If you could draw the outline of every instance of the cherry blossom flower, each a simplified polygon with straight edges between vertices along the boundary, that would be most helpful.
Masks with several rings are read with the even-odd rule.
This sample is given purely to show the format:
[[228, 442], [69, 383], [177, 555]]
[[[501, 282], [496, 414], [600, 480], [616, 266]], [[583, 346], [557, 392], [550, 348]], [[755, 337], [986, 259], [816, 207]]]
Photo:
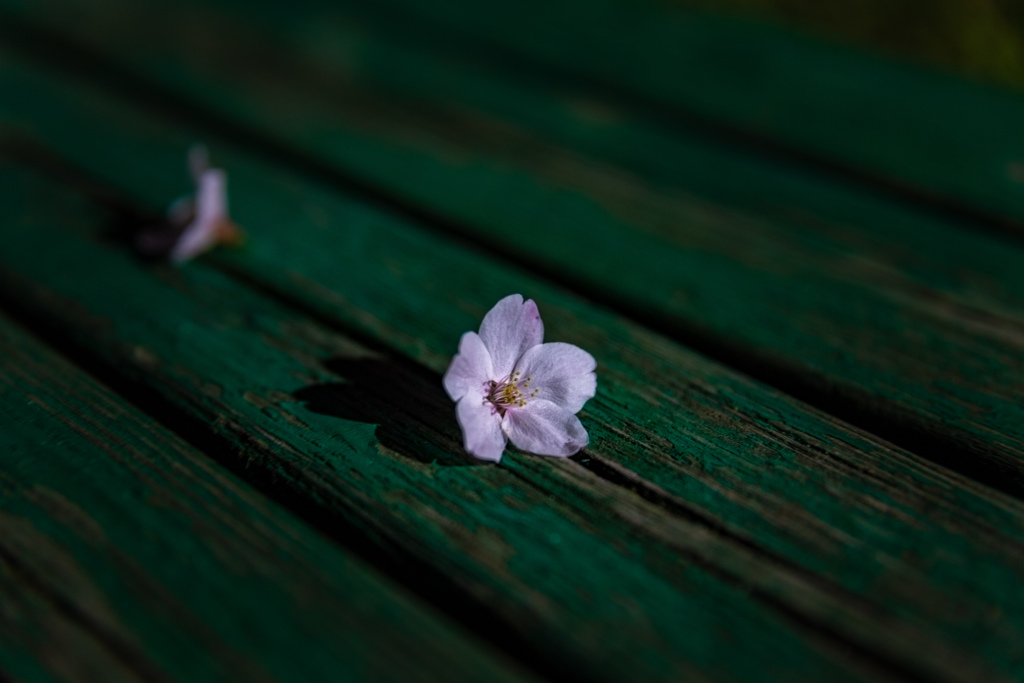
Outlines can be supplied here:
[[456, 404], [456, 416], [463, 433], [465, 450], [479, 459], [499, 462], [508, 439], [521, 450], [541, 455], [570, 456], [588, 445], [588, 434], [575, 414], [596, 392], [595, 358], [581, 349], [568, 343], [543, 343], [543, 325], [536, 304], [516, 293], [499, 301], [484, 317], [479, 333], [467, 332], [461, 338], [458, 354], [454, 357], [443, 379], [444, 388]]
[[226, 176], [224, 170], [209, 167], [206, 149], [198, 145], [191, 148], [189, 154], [189, 165], [196, 187], [195, 195], [180, 198], [171, 204], [168, 210], [165, 225], [141, 232], [136, 239], [136, 246], [145, 254], [166, 256], [174, 263], [180, 264], [192, 259], [220, 243], [239, 243], [243, 235], [228, 215]]

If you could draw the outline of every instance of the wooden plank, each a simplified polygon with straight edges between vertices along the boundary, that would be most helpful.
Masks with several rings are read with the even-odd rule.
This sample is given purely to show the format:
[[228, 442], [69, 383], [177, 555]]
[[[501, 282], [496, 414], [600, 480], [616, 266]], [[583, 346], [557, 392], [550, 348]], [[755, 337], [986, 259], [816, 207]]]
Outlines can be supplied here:
[[405, 37], [438, 30], [437, 41], [457, 39], [493, 42], [513, 55], [566, 70], [566, 78], [591, 79], [593, 90], [655, 109], [669, 108], [665, 115], [723, 122], [739, 134], [809, 155], [808, 163], [831, 166], [832, 161], [868, 175], [864, 182], [912, 193], [924, 201], [960, 201], [1009, 218], [1019, 225], [1024, 215], [1024, 185], [1019, 168], [1024, 150], [1016, 125], [1024, 113], [1023, 95], [961, 80], [937, 72], [839, 47], [766, 25], [711, 16], [655, 1], [625, 2], [619, 0], [562, 4], [554, 11], [541, 3], [503, 7], [504, 11], [478, 12], [467, 3], [436, 8], [413, 0], [398, 0], [373, 8], [380, 23], [402, 21]]
[[0, 316], [0, 667], [26, 680], [145, 681], [530, 680], [513, 664], [412, 601], [401, 591], [211, 462], [207, 458]]
[[[316, 74], [318, 62], [287, 62], [287, 52], [264, 48], [282, 70], [244, 68], [257, 38], [210, 15], [216, 40], [204, 39], [194, 29], [206, 15], [181, 14], [169, 40], [146, 52], [146, 34], [132, 36], [115, 29], [133, 14], [107, 14], [116, 28], [96, 31], [112, 54], [128, 53], [155, 77], [246, 123], [256, 124], [312, 156], [299, 158], [278, 146], [267, 151], [329, 175], [334, 168], [359, 174], [354, 184], [365, 191], [365, 180], [414, 206], [404, 208], [422, 219], [425, 207], [437, 227], [461, 233], [607, 303], [723, 361], [923, 453], [946, 466], [1015, 495], [1024, 495], [1024, 407], [1019, 399], [1024, 382], [1021, 343], [1024, 326], [1024, 249], [856, 195], [840, 195], [795, 176], [764, 191], [786, 188], [788, 213], [803, 193], [828, 195], [835, 216], [859, 206], [856, 228], [808, 217], [805, 222], [767, 222], [695, 200], [663, 186], [681, 181], [667, 170], [650, 183], [468, 115], [420, 108], [323, 76], [316, 86], [296, 84], [293, 73]], [[615, 149], [631, 146], [655, 149], [643, 172], [666, 150], [687, 151], [641, 127]], [[373, 52], [366, 40], [346, 66], [384, 60], [391, 51]], [[400, 80], [397, 56], [389, 67], [363, 69], [371, 79], [386, 72], [388, 88]], [[480, 80], [467, 77], [458, 94], [480, 89], [492, 101], [501, 99]], [[773, 175], [773, 167], [761, 165], [743, 176], [750, 184]], [[188, 51], [187, 62], [149, 61], [176, 49]], [[439, 69], [405, 73], [404, 84], [418, 80], [412, 76], [442, 73]], [[439, 83], [423, 77], [417, 94]], [[763, 194], [744, 200], [749, 208], [765, 200]], [[721, 162], [722, 177], [739, 166]], [[572, 126], [553, 118], [547, 129]], [[713, 155], [705, 151], [691, 174]], [[195, 116], [195, 110], [180, 106], [177, 112]]]
[[136, 683], [146, 680], [107, 650], [102, 642], [68, 615], [62, 613], [45, 597], [28, 585], [4, 559], [0, 557], [0, 681], [57, 681], [80, 682], [103, 681]]
[[741, 135], [790, 148], [827, 167], [834, 162], [893, 186], [893, 192], [909, 191], [924, 200], [941, 201], [951, 198], [1010, 218], [1019, 226], [1024, 214], [1024, 182], [1019, 169], [1024, 150], [1017, 123], [1024, 114], [1024, 96], [819, 41], [757, 22], [717, 17], [652, 0], [563, 3], [553, 10], [541, 2], [499, 8], [489, 12], [476, 11], [469, 3], [447, 4], [441, 9], [413, 0], [399, 0], [366, 8], [359, 18], [384, 25], [400, 23], [405, 38], [437, 32], [433, 40], [490, 42], [518, 58], [565, 71], [565, 78], [590, 81], [590, 88], [618, 100], [635, 101], [673, 117], [724, 123]]
[[[750, 597], [746, 588], [674, 550], [637, 539], [625, 525], [581, 497], [564, 499], [526, 484], [512, 467], [471, 467], [458, 453], [460, 438], [435, 376], [425, 383], [422, 374], [254, 294], [220, 274], [199, 268], [148, 271], [126, 254], [85, 241], [75, 232], [100, 230], [109, 216], [94, 204], [39, 177], [5, 168], [1, 171], [5, 229], [2, 252], [5, 290], [47, 317], [62, 319], [61, 336], [77, 336], [109, 361], [108, 371], [122, 370], [225, 438], [248, 470], [273, 479], [279, 493], [314, 507], [327, 528], [342, 537], [353, 535], [375, 544], [416, 581], [432, 572], [436, 577], [426, 588], [463, 594], [449, 606], [458, 612], [466, 601], [483, 603], [499, 627], [508, 626], [524, 643], [523, 658], [544, 657], [572, 679], [615, 680], [628, 673], [636, 680], [675, 680], [682, 676], [719, 679], [810, 680], [826, 676], [855, 681], [883, 674], [872, 657], [860, 657]], [[704, 553], [736, 555], [729, 545], [691, 524], [681, 530]], [[811, 611], [834, 609], [830, 597], [778, 572], [764, 572], [785, 591], [820, 593]], [[351, 394], [329, 384], [340, 376], [321, 367], [332, 358], [343, 367]], [[23, 271], [17, 263], [46, 244], [45, 256]], [[411, 406], [395, 404], [395, 392], [419, 397]], [[318, 410], [303, 410], [291, 393], [304, 397]], [[391, 382], [369, 381], [383, 373]]]
[[[620, 544], [639, 533], [647, 540], [631, 547], [657, 565], [660, 552], [693, 554], [790, 609], [912, 669], [924, 667], [938, 677], [965, 670], [936, 660], [966, 648], [996, 668], [1019, 666], [1012, 590], [1021, 553], [1021, 504], [944, 472], [682, 350], [667, 341], [463, 247], [452, 245], [386, 214], [314, 185], [294, 173], [220, 146], [216, 157], [231, 169], [235, 211], [254, 238], [244, 254], [220, 259], [222, 267], [336, 325], [385, 343], [439, 373], [458, 339], [502, 292], [521, 290], [540, 300], [551, 335], [591, 349], [602, 363], [601, 392], [584, 413], [594, 441], [581, 464], [612, 474], [674, 509], [675, 519], [618, 493], [573, 463], [529, 459], [502, 463], [589, 519], [610, 506], [613, 517], [594, 525]], [[412, 448], [418, 462], [449, 461], [458, 445], [449, 405], [434, 382], [396, 362], [353, 361], [352, 342], [287, 312], [268, 313], [268, 304], [227, 285], [197, 264], [181, 273], [157, 272], [199, 301], [182, 301], [156, 285], [128, 258], [75, 242], [53, 265], [25, 271], [7, 284], [84, 337], [85, 343], [212, 421], [220, 414], [257, 425], [273, 454], [256, 459], [280, 475], [282, 486], [313, 486], [290, 481], [281, 464], [311, 452], [332, 461], [354, 449], [338, 433], [337, 414], [382, 424], [375, 434], [388, 452]], [[171, 170], [195, 132], [132, 111], [130, 103], [36, 76], [14, 89], [16, 64], [8, 63], [7, 92], [50, 102], [45, 109], [89, 127], [88, 139], [35, 119], [31, 128], [118, 193], [152, 206], [184, 189], [184, 177]], [[45, 242], [44, 221], [26, 234], [12, 233], [5, 270], [11, 275]], [[499, 475], [486, 470], [459, 481], [463, 490], [486, 490]], [[347, 393], [323, 367], [324, 359], [341, 354], [327, 369], [369, 389]], [[356, 495], [332, 477], [328, 507]], [[69, 297], [90, 314], [84, 321], [68, 315], [65, 305], [45, 305]], [[362, 476], [381, 481], [356, 454], [344, 461]], [[130, 300], [110, 301], [109, 291], [130, 280]], [[243, 333], [247, 325], [258, 329], [281, 357]], [[420, 501], [438, 485], [430, 479], [407, 494]], [[372, 514], [374, 502], [363, 499], [348, 515]], [[402, 423], [424, 424], [424, 434], [405, 435]], [[290, 393], [308, 401], [311, 414], [287, 400]], [[283, 363], [300, 363], [271, 377], [260, 376]], [[207, 395], [185, 398], [205, 387], [217, 395], [214, 409]], [[436, 544], [436, 530], [416, 529]], [[105, 275], [83, 289], [95, 269]], [[422, 397], [410, 406], [397, 395]], [[81, 253], [89, 253], [90, 265], [76, 263]], [[16, 285], [27, 278], [44, 287]], [[351, 401], [372, 406], [353, 411]], [[553, 532], [563, 544], [565, 528]], [[372, 382], [378, 372], [390, 381]]]
[[[332, 118], [365, 134], [405, 143], [441, 138], [450, 155], [465, 156], [467, 152], [452, 147], [453, 140], [503, 160], [515, 149], [514, 164], [553, 155], [536, 137], [627, 169], [655, 187], [680, 189], [735, 207], [816, 229], [826, 222], [835, 232], [853, 226], [877, 239], [928, 251], [949, 228], [947, 222], [853, 186], [844, 180], [794, 165], [734, 142], [725, 144], [704, 130], [679, 129], [631, 108], [580, 92], [577, 88], [525, 78], [500, 64], [468, 65], [464, 59], [410, 45], [386, 33], [370, 31], [332, 5], [330, 17], [292, 13], [285, 17], [216, 12], [206, 2], [198, 9], [187, 1], [161, 11], [161, 32], [151, 35], [136, 28], [150, 22], [151, 3], [112, 4], [118, 0], [105, 0], [100, 11], [70, 15], [75, 37], [108, 54], [122, 56], [124, 62], [239, 121], [264, 124], [266, 135], [285, 135], [293, 143], [304, 142], [277, 107], [240, 107], [267, 89], [310, 112], [311, 93], [331, 93], [331, 100], [346, 100]], [[325, 149], [310, 143], [305, 151], [389, 187], [388, 176], [320, 131], [309, 131]], [[275, 54], [275, 68], [254, 73], [239, 68], [255, 49]], [[979, 282], [958, 280], [945, 272], [946, 286], [969, 290]], [[329, 36], [319, 36], [309, 25], [322, 26], [334, 18]], [[631, 179], [619, 171], [599, 170], [622, 183]], [[411, 191], [397, 178], [391, 189]], [[329, 50], [332, 40], [345, 45], [345, 50]], [[400, 111], [412, 109], [415, 116], [399, 116]]]
[[[843, 174], [848, 179], [890, 194], [908, 196], [915, 200], [973, 208], [1019, 232], [1024, 214], [1024, 144], [1017, 133], [1017, 123], [1024, 115], [1024, 96], [820, 41], [762, 23], [717, 16], [654, 0], [574, 0], [551, 7], [539, 0], [493, 7], [486, 12], [467, 2], [450, 2], [441, 7], [415, 0], [343, 4], [309, 0], [288, 6], [220, 0], [207, 8], [222, 8], [238, 19], [247, 14], [272, 23], [276, 30], [300, 33], [324, 55], [346, 54], [352, 25], [383, 29], [421, 50], [442, 50], [465, 62], [515, 67], [528, 78], [541, 79], [620, 105], [642, 109], [678, 125], [702, 128], [711, 134], [741, 140], [805, 165]], [[130, 16], [119, 15], [121, 2], [84, 5], [63, 0], [29, 3], [8, 0], [7, 5], [47, 21], [73, 27], [93, 10], [101, 15], [100, 24], [127, 23]], [[229, 31], [193, 24], [194, 32], [223, 38]], [[132, 32], [145, 32], [148, 22], [131, 24]]]

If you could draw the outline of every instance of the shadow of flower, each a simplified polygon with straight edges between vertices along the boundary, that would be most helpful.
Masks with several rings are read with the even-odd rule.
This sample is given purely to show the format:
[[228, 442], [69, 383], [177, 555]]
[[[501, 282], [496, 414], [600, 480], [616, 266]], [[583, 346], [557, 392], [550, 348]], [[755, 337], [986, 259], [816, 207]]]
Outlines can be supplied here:
[[442, 389], [439, 378], [417, 367], [389, 358], [349, 358], [335, 357], [325, 362], [325, 368], [345, 381], [309, 385], [294, 392], [293, 396], [312, 412], [358, 422], [377, 424], [376, 437], [388, 449], [419, 462], [444, 466], [466, 466], [484, 464], [464, 452], [461, 433], [455, 420], [454, 405]]

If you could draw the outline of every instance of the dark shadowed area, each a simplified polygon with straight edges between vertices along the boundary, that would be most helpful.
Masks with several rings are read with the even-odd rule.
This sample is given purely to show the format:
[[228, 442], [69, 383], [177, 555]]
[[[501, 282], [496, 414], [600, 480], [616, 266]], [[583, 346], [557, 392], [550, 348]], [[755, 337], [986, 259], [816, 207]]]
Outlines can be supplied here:
[[[304, 682], [315, 681], [943, 682], [1016, 681], [1024, 677], [1024, 87], [1024, 9], [1001, 0], [811, 2], [804, 0], [524, 0], [512, 4], [362, 0], [0, 0], [0, 681]], [[461, 423], [442, 381], [463, 336], [499, 307], [506, 320], [465, 350], [477, 413]], [[550, 431], [501, 428], [502, 418], [549, 400]], [[493, 368], [506, 342], [520, 364], [550, 352], [525, 377]]]

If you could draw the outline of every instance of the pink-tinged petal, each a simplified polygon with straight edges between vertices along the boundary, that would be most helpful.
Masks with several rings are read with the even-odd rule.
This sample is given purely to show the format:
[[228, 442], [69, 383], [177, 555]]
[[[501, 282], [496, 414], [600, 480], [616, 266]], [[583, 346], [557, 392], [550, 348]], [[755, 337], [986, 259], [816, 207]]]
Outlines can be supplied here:
[[225, 172], [220, 169], [209, 169], [202, 172], [197, 186], [196, 205], [196, 219], [203, 221], [211, 221], [228, 217], [227, 181]]
[[596, 394], [596, 361], [589, 353], [571, 344], [555, 342], [538, 345], [526, 351], [514, 368], [521, 373], [520, 382], [530, 382], [524, 392], [529, 396], [536, 392], [535, 400], [547, 400], [565, 408], [572, 413], [578, 412], [587, 401]]
[[502, 421], [502, 428], [516, 447], [524, 451], [540, 455], [555, 456], [568, 456], [576, 453], [587, 445], [589, 441], [588, 434], [576, 416], [568, 410], [549, 401], [533, 399], [525, 408], [508, 410]]
[[227, 213], [226, 176], [221, 169], [208, 169], [200, 175], [195, 204], [195, 215], [172, 250], [170, 256], [172, 261], [179, 263], [192, 259], [216, 244], [222, 237], [221, 229], [223, 223], [229, 221]]
[[471, 392], [463, 397], [456, 405], [456, 416], [464, 438], [464, 446], [467, 452], [479, 459], [499, 463], [506, 444], [506, 436], [502, 430], [501, 417], [492, 406], [484, 401], [483, 397]]
[[443, 378], [443, 386], [451, 399], [457, 401], [468, 394], [483, 395], [485, 385], [492, 377], [493, 372], [490, 354], [479, 336], [473, 332], [467, 332], [461, 337], [458, 353], [453, 359]]
[[543, 339], [543, 325], [536, 304], [531, 300], [523, 301], [522, 295], [514, 294], [499, 301], [485, 316], [480, 327], [480, 335], [491, 356], [495, 376], [490, 379], [500, 380], [510, 375], [516, 362], [526, 350], [541, 343]]

